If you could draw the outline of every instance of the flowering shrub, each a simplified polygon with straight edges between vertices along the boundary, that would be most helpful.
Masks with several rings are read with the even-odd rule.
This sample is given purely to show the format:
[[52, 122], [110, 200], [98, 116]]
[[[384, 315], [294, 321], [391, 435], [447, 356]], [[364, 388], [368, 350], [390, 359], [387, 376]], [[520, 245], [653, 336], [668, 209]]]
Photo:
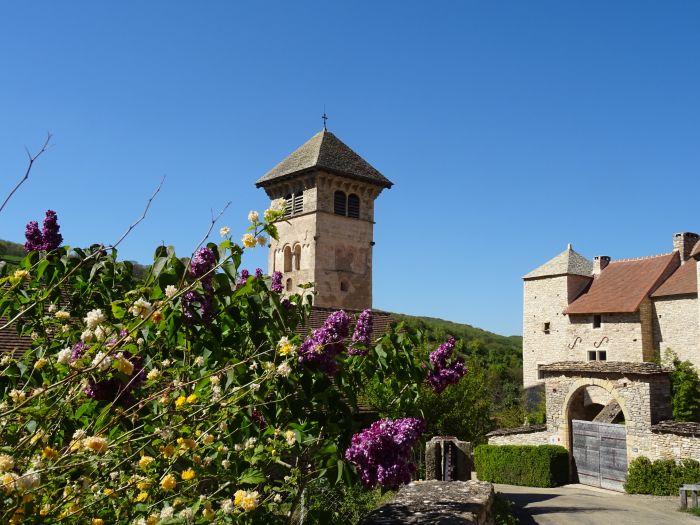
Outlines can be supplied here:
[[357, 467], [360, 473], [362, 483], [365, 487], [372, 488], [378, 484], [388, 488], [396, 488], [400, 485], [410, 482], [415, 471], [415, 466], [410, 460], [411, 451], [425, 429], [424, 420], [416, 418], [405, 418], [395, 420], [385, 419], [375, 422], [368, 428], [353, 436], [351, 447], [347, 449], [345, 455], [346, 459]]
[[249, 213], [251, 225], [241, 247], [232, 241], [227, 227], [220, 229], [225, 240], [198, 248], [190, 260], [177, 258], [173, 247], [158, 247], [145, 280], [136, 283], [130, 263], [117, 261], [117, 253], [98, 244], [85, 249], [62, 246], [55, 213], [47, 214], [43, 233], [29, 223], [27, 241], [29, 251], [14, 274], [0, 265], [0, 319], [0, 330], [16, 330], [32, 339], [31, 349], [20, 356], [3, 355], [0, 365], [0, 523], [221, 523], [286, 523], [299, 514], [304, 488], [319, 480], [352, 484], [360, 478], [365, 486], [395, 487], [410, 480], [412, 468], [407, 455], [423, 429], [421, 419], [382, 420], [352, 437], [360, 429], [353, 415], [361, 385], [376, 379], [395, 389], [394, 403], [399, 411], [418, 395], [418, 385], [426, 380], [426, 371], [411, 352], [416, 338], [399, 326], [372, 342], [370, 312], [359, 315], [349, 351], [344, 346], [353, 320], [343, 311], [333, 313], [319, 330], [302, 340], [295, 331], [308, 316], [310, 306], [299, 295], [281, 296], [281, 274], [245, 276], [240, 266], [243, 251], [267, 244], [266, 236], [277, 237], [275, 223], [284, 216], [284, 206], [276, 204], [263, 214]]
[[429, 358], [433, 368], [428, 373], [427, 381], [436, 393], [442, 392], [448, 385], [458, 383], [461, 378], [465, 375], [467, 371], [462, 358], [451, 359], [454, 351], [455, 343], [455, 339], [450, 337], [447, 341], [441, 344], [434, 352], [430, 353]]

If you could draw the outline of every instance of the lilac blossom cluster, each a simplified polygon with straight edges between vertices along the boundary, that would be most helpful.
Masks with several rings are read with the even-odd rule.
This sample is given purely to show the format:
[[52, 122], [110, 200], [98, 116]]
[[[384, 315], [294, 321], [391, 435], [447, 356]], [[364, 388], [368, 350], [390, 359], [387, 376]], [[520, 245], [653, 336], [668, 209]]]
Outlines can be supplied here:
[[348, 350], [348, 355], [361, 355], [363, 356], [367, 354], [367, 349], [355, 346], [358, 344], [361, 345], [368, 345], [371, 343], [371, 339], [373, 328], [373, 319], [371, 310], [365, 309], [359, 316], [351, 340], [352, 342]]
[[237, 283], [237, 288], [239, 288], [245, 285], [250, 275], [249, 271], [246, 269], [242, 269], [239, 275], [239, 279]]
[[452, 356], [455, 345], [455, 339], [450, 337], [435, 350], [429, 356], [433, 369], [428, 372], [427, 379], [434, 392], [440, 393], [449, 385], [458, 383], [467, 371], [462, 358], [456, 358], [450, 365], [448, 362]]
[[272, 275], [271, 286], [271, 291], [275, 293], [279, 294], [283, 292], [282, 276], [282, 272], [278, 271], [274, 271]]
[[40, 232], [37, 221], [31, 221], [26, 225], [25, 232], [26, 241], [24, 247], [25, 252], [36, 251], [50, 251], [59, 247], [64, 239], [59, 232], [60, 228], [57, 221], [57, 215], [55, 211], [51, 210], [47, 210], [46, 212], [42, 230]]
[[134, 404], [135, 400], [132, 394], [133, 390], [139, 387], [145, 379], [146, 373], [143, 364], [143, 358], [139, 356], [135, 356], [124, 350], [123, 355], [134, 367], [134, 371], [126, 383], [117, 377], [95, 381], [91, 379], [88, 384], [84, 389], [84, 393], [91, 398], [100, 401], [114, 401], [126, 406], [130, 406]]
[[345, 350], [343, 341], [349, 334], [350, 317], [343, 311], [339, 310], [329, 315], [321, 328], [314, 330], [311, 336], [304, 341], [298, 350], [300, 363], [319, 369], [330, 375], [335, 375], [339, 369], [334, 357]]
[[425, 430], [425, 422], [419, 418], [404, 418], [395, 420], [385, 419], [374, 422], [371, 426], [356, 434], [352, 437], [351, 446], [345, 451], [345, 459], [356, 467], [360, 476], [362, 484], [369, 489], [379, 485], [386, 488], [395, 489], [402, 484], [409, 483], [416, 469], [415, 464], [411, 462], [411, 454], [413, 446], [417, 443], [421, 435]]
[[206, 246], [198, 250], [193, 257], [190, 263], [190, 275], [192, 279], [200, 279], [204, 294], [191, 290], [185, 293], [182, 297], [182, 304], [185, 318], [189, 321], [193, 321], [195, 317], [195, 305], [199, 305], [201, 318], [206, 323], [210, 322], [213, 318], [214, 313], [213, 300], [214, 293], [213, 284], [213, 274], [212, 270], [216, 263], [216, 258], [212, 250]]

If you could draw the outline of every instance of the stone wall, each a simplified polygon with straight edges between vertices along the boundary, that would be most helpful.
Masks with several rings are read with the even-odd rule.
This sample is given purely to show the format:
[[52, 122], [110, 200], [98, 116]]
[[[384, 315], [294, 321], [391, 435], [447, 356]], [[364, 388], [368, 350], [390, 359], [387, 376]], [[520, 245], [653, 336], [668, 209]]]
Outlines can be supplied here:
[[629, 462], [639, 456], [644, 456], [652, 460], [671, 459], [678, 461], [684, 459], [693, 459], [700, 462], [700, 424], [695, 423], [689, 424], [697, 429], [695, 434], [678, 433], [673, 427], [688, 425], [670, 422], [670, 424], [654, 426], [649, 434], [642, 439], [636, 439], [628, 446], [629, 456]]
[[588, 362], [588, 352], [605, 351], [607, 361], [626, 361], [635, 362], [643, 360], [643, 346], [644, 338], [643, 325], [640, 321], [640, 312], [628, 314], [602, 314], [600, 328], [593, 328], [594, 315], [590, 314], [578, 314], [568, 316], [567, 337], [571, 344], [576, 343], [567, 360]]
[[494, 521], [493, 509], [494, 491], [491, 483], [475, 481], [416, 481], [401, 488], [394, 500], [379, 507], [361, 521], [360, 525], [390, 525], [429, 524], [492, 525]]
[[666, 350], [670, 348], [681, 360], [690, 360], [696, 367], [700, 367], [700, 330], [698, 320], [698, 300], [696, 296], [673, 296], [654, 299], [653, 303], [654, 309], [653, 323], [654, 329], [654, 337], [656, 350], [662, 358]]
[[488, 444], [499, 445], [535, 445], [558, 444], [558, 436], [546, 430], [535, 431], [534, 432], [526, 430], [524, 431], [504, 434], [488, 435]]

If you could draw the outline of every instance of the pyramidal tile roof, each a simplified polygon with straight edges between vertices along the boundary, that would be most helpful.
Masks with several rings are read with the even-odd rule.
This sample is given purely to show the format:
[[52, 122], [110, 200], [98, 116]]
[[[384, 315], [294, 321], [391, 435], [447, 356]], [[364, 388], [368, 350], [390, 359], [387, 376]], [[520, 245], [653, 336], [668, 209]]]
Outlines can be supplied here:
[[287, 178], [299, 173], [313, 169], [322, 169], [333, 173], [376, 184], [389, 189], [394, 184], [373, 167], [332, 133], [324, 129], [315, 135], [262, 177], [256, 181], [256, 187], [263, 187], [272, 182]]
[[566, 250], [534, 270], [523, 277], [523, 279], [529, 279], [559, 275], [577, 275], [591, 277], [593, 269], [593, 262], [573, 250], [572, 245], [570, 243]]

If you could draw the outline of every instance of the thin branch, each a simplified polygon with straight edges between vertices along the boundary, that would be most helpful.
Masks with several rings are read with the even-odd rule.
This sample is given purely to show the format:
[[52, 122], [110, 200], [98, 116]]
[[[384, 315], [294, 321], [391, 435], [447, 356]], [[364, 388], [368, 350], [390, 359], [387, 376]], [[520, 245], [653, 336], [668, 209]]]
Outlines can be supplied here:
[[148, 212], [152, 202], [157, 195], [160, 191], [165, 180], [165, 176], [164, 175], [158, 186], [148, 200], [144, 210], [140, 218], [130, 225], [123, 235], [112, 245], [107, 248], [116, 248], [131, 232], [134, 228], [144, 220]]
[[47, 133], [47, 137], [39, 152], [34, 155], [31, 154], [27, 148], [25, 148], [29, 159], [28, 165], [24, 175], [9, 193], [0, 207], [0, 213], [3, 210], [13, 195], [28, 178], [34, 163], [49, 147], [49, 143], [52, 137], [52, 133]]

